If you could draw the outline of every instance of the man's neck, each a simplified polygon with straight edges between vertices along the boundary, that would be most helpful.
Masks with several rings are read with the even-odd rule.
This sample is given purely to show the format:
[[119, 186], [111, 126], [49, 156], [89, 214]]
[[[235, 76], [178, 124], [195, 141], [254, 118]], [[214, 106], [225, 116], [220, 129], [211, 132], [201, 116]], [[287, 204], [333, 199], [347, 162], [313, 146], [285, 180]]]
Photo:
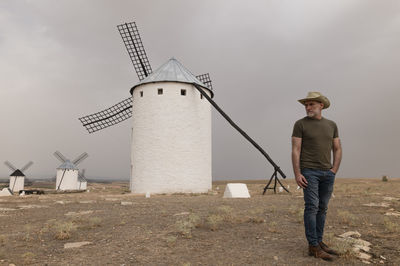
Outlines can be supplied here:
[[314, 120], [321, 120], [322, 119], [322, 115], [317, 116], [311, 117], [307, 116], [307, 117]]

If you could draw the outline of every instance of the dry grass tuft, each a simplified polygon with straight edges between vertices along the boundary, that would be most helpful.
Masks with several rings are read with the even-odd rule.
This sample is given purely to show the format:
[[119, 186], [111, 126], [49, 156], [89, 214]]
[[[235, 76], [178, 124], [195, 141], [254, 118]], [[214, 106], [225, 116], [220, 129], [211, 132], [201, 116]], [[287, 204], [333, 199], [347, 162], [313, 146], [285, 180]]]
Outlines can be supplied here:
[[357, 217], [353, 214], [348, 211], [345, 210], [345, 211], [338, 210], [337, 215], [337, 219], [340, 224], [353, 225], [357, 224]]
[[8, 240], [7, 236], [3, 235], [0, 235], [0, 246], [4, 246], [7, 242]]
[[194, 228], [199, 226], [200, 217], [197, 215], [193, 213], [192, 213], [185, 217], [177, 221], [176, 220], [175, 226], [177, 230], [177, 231], [182, 237], [187, 238], [192, 238], [192, 231]]
[[177, 237], [175, 236], [169, 235], [171, 236], [168, 236], [164, 238], [168, 246], [170, 246], [170, 247], [175, 245], [177, 240]]
[[34, 262], [36, 255], [33, 253], [31, 252], [27, 252], [21, 255], [21, 256], [23, 259], [24, 264], [32, 264]]
[[384, 220], [384, 226], [387, 231], [391, 233], [400, 233], [400, 224], [397, 222], [393, 222], [389, 217], [385, 217]]
[[341, 257], [349, 259], [355, 258], [356, 254], [353, 248], [354, 242], [349, 239], [342, 239], [335, 237], [333, 233], [325, 233], [324, 239], [325, 238], [324, 242], [326, 242], [328, 246], [338, 251]]
[[73, 232], [77, 229], [77, 226], [72, 222], [55, 222], [52, 227], [55, 239], [59, 240], [63, 240], [70, 239], [70, 236], [71, 238]]
[[277, 227], [277, 222], [273, 221], [272, 221], [268, 224], [268, 227], [267, 231], [271, 233], [278, 233], [279, 231]]

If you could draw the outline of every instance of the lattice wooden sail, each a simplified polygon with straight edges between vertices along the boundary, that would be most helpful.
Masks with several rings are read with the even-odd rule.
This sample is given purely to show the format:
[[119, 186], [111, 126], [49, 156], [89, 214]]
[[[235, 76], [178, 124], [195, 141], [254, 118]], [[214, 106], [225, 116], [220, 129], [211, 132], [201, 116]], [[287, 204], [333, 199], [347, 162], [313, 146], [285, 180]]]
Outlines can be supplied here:
[[135, 22], [125, 23], [117, 26], [118, 29], [125, 45], [139, 79], [140, 81], [152, 73], [152, 70], [148, 59]]
[[209, 73], [205, 73], [207, 74], [203, 74], [196, 76], [196, 78], [209, 88], [210, 90], [214, 89], [212, 87], [212, 83], [210, 78]]
[[99, 112], [79, 118], [84, 127], [88, 130], [89, 134], [97, 131], [119, 123], [131, 117], [132, 115], [132, 97], [130, 97], [116, 104], [109, 108]]

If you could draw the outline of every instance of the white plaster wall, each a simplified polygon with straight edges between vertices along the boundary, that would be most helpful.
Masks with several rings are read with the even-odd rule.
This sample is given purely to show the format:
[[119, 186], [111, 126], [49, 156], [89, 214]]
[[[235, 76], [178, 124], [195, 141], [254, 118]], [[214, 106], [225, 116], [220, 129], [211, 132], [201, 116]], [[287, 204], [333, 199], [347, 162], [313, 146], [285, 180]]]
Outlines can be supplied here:
[[21, 176], [10, 176], [10, 180], [9, 187], [12, 191], [13, 192], [19, 192], [19, 191], [24, 189], [24, 181], [25, 177]]
[[[76, 190], [78, 185], [78, 170], [73, 170], [57, 169], [56, 184], [56, 190]], [[64, 177], [62, 177], [63, 175], [64, 174]], [[58, 188], [59, 186], [60, 185], [60, 188]], [[65, 171], [65, 175], [64, 172], [64, 170]], [[60, 181], [61, 182], [61, 186], [60, 183]]]
[[77, 189], [80, 190], [86, 190], [87, 188], [87, 182], [85, 181], [79, 181], [78, 179]]
[[[136, 193], [168, 193], [181, 192], [192, 193], [207, 192], [211, 187], [212, 183], [211, 164], [211, 105], [205, 98], [201, 99], [200, 94], [194, 86], [190, 84], [171, 82], [160, 82], [141, 85], [133, 90], [133, 116], [131, 166], [131, 192]], [[158, 96], [158, 88], [163, 88], [163, 94]], [[181, 89], [186, 89], [186, 96], [181, 96]], [[144, 97], [139, 97], [142, 90]]]

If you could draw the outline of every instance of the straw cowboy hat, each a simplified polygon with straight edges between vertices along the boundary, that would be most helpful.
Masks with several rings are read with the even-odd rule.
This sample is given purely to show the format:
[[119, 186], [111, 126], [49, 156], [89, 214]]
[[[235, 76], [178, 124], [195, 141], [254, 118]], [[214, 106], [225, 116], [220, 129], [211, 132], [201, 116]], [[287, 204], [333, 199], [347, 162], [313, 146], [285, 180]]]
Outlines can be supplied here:
[[298, 100], [301, 104], [305, 105], [305, 102], [308, 101], [316, 101], [324, 104], [323, 109], [325, 109], [329, 107], [330, 105], [330, 103], [327, 97], [323, 96], [320, 92], [308, 92], [308, 93], [307, 97], [302, 99]]

